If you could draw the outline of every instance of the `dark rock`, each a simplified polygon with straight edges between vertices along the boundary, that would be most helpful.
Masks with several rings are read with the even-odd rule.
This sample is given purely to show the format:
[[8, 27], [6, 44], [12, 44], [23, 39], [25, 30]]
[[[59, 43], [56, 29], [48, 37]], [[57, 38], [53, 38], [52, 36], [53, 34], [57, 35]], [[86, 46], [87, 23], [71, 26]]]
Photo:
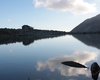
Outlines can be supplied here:
[[33, 30], [33, 28], [27, 25], [23, 25], [22, 28], [22, 30], [29, 31], [29, 30]]
[[98, 64], [95, 62], [94, 63], [93, 62], [91, 66], [91, 70], [92, 78], [95, 80], [97, 80], [99, 75], [100, 68]]

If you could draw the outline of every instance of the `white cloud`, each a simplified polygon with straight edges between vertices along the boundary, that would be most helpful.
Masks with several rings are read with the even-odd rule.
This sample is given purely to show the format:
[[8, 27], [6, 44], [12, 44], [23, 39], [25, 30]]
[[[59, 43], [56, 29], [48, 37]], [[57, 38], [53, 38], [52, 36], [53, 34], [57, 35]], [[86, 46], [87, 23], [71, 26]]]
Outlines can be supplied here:
[[44, 3], [45, 2], [36, 0], [34, 1], [35, 7], [38, 7], [44, 4]]
[[8, 52], [12, 53], [13, 50], [12, 49]]
[[48, 9], [53, 10], [67, 11], [69, 11], [76, 14], [82, 14], [96, 12], [97, 11], [96, 6], [96, 4], [94, 3], [91, 4], [82, 0], [34, 0], [34, 3], [35, 7], [41, 7], [42, 6]]
[[75, 61], [80, 63], [84, 65], [87, 65], [85, 64], [93, 60], [97, 59], [97, 57], [98, 53], [88, 52], [84, 51], [86, 52], [76, 52], [72, 55], [68, 55], [67, 57], [67, 55], [60, 57], [52, 58], [48, 60], [45, 62], [38, 61], [37, 63], [37, 67], [36, 67], [38, 71], [41, 71], [45, 69], [50, 69], [51, 71], [55, 71], [57, 68], [61, 74], [61, 75], [66, 76], [76, 76], [81, 74], [82, 75], [90, 76], [91, 74], [89, 73], [91, 72], [83, 68], [79, 69], [80, 68], [75, 68], [63, 65], [62, 63], [61, 65], [61, 62], [66, 61]]

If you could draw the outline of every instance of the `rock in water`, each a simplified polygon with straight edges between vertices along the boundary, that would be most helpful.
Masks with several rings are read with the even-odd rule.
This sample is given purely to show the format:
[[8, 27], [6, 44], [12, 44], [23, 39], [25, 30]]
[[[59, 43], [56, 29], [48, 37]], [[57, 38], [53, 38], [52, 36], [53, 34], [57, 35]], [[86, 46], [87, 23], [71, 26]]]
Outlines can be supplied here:
[[60, 63], [62, 63], [62, 64], [73, 67], [82, 68], [88, 68], [86, 66], [76, 62], [72, 61], [65, 61]]
[[99, 65], [95, 62], [94, 63], [93, 62], [91, 66], [91, 70], [92, 78], [95, 80], [97, 80], [99, 75], [100, 69]]

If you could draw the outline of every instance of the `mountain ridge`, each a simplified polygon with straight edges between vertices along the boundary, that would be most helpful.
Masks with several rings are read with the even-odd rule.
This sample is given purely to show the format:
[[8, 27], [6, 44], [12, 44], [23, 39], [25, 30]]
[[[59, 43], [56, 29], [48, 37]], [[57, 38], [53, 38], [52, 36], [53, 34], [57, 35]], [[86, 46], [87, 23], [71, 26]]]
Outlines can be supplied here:
[[85, 33], [96, 32], [100, 32], [100, 14], [97, 15], [91, 18], [89, 18], [84, 21], [77, 26], [75, 28], [71, 30], [71, 33]]

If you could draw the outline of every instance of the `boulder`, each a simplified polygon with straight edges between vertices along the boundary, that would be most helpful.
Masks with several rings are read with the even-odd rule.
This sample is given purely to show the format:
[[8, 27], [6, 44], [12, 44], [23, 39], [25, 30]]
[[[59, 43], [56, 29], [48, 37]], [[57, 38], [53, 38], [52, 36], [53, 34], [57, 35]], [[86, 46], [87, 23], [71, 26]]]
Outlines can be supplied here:
[[22, 28], [22, 30], [26, 31], [33, 30], [33, 28], [27, 25], [23, 25]]

